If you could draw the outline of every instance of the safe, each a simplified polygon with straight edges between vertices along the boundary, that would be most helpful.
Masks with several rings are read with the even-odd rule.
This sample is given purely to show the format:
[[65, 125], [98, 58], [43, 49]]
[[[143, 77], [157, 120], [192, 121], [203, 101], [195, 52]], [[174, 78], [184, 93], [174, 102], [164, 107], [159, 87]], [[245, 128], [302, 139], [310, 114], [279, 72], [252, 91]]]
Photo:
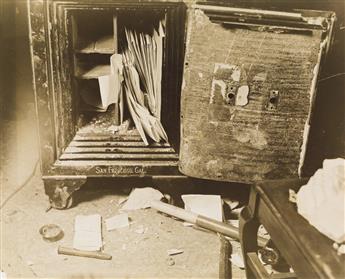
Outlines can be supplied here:
[[[256, 10], [236, 7], [212, 6], [192, 1], [110, 1], [28, 0], [31, 56], [39, 135], [42, 178], [52, 207], [60, 209], [67, 208], [72, 205], [72, 194], [90, 179], [132, 177], [174, 182], [189, 177], [204, 178], [213, 180], [249, 183], [268, 178], [282, 178], [302, 176], [305, 149], [307, 145], [310, 115], [312, 114], [318, 73], [331, 44], [335, 13], [303, 10], [289, 11]], [[132, 113], [127, 107], [123, 116], [127, 120], [120, 119], [117, 105], [112, 104], [102, 109], [89, 105], [102, 101], [100, 78], [109, 75], [112, 69], [110, 61], [114, 54], [121, 54], [128, 43], [128, 31], [148, 33], [149, 26], [163, 30], [160, 77], [160, 122], [166, 133], [167, 140], [145, 142]], [[137, 63], [146, 65], [150, 62], [148, 58]], [[121, 105], [128, 107], [128, 101]], [[140, 79], [140, 89], [144, 82]]]

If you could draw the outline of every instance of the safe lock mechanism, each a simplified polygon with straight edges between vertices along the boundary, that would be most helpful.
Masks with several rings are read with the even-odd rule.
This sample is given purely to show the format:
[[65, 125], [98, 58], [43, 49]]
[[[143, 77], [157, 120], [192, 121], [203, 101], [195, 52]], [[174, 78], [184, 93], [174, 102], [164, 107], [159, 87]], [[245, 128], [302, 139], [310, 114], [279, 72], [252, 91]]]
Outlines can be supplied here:
[[266, 105], [266, 109], [269, 110], [276, 110], [278, 105], [279, 97], [279, 91], [277, 90], [271, 90], [269, 95], [269, 99]]

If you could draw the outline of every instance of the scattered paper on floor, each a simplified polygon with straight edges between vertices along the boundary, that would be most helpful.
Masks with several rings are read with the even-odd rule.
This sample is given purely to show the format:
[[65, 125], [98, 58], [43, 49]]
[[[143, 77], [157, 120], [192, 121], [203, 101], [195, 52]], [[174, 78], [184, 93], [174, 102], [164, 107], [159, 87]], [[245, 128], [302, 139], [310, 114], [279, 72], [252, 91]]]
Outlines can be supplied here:
[[112, 217], [105, 220], [107, 231], [116, 230], [114, 229], [124, 228], [129, 226], [129, 222], [128, 215], [127, 213], [123, 213]]
[[74, 236], [73, 244], [73, 248], [81, 250], [90, 251], [98, 251], [101, 249], [102, 245], [101, 219], [101, 217], [98, 213], [93, 215], [89, 215], [85, 216], [83, 215], [78, 215], [75, 217]]
[[151, 201], [157, 200], [161, 200], [164, 196], [161, 192], [155, 189], [148, 187], [144, 188], [135, 188], [130, 194], [127, 201], [125, 203], [122, 207], [121, 210], [125, 210], [125, 211], [141, 209], [148, 208], [150, 207]]
[[220, 195], [181, 195], [182, 199], [184, 202], [186, 211], [187, 210], [193, 212], [197, 214], [202, 215], [221, 222], [223, 221], [223, 211], [222, 200]]

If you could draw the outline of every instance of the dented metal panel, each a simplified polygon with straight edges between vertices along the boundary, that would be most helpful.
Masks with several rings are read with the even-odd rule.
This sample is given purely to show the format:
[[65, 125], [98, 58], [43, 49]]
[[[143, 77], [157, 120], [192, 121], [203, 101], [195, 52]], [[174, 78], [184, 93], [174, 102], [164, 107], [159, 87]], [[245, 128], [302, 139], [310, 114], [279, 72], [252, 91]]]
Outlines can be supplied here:
[[[235, 21], [236, 25], [228, 24], [231, 20], [248, 14], [243, 11], [239, 14], [231, 10], [231, 16], [222, 24], [218, 15], [216, 22], [210, 21], [214, 16], [208, 16], [209, 6], [205, 12], [199, 6], [190, 11], [182, 96], [180, 166], [180, 171], [188, 176], [225, 181], [233, 181], [250, 183], [258, 180], [297, 177], [299, 168], [302, 144], [308, 139], [304, 135], [311, 109], [312, 97], [315, 87], [314, 81], [320, 62], [319, 56], [323, 54], [323, 47], [329, 38], [324, 22], [329, 22], [321, 17], [313, 21], [296, 13], [296, 19], [290, 14], [284, 20], [292, 23], [288, 25], [281, 21], [281, 15], [268, 14], [270, 18], [281, 23], [278, 29], [270, 28], [265, 20], [265, 28], [260, 28], [260, 20], [250, 17], [251, 23]], [[227, 16], [225, 11], [221, 10], [223, 19]]]

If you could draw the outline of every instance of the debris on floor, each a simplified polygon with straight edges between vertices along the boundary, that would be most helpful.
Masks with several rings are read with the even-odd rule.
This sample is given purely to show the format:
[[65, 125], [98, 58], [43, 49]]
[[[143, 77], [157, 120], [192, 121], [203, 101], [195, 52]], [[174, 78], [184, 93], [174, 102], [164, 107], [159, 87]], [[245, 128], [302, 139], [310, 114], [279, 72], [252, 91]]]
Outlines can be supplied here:
[[267, 231], [264, 227], [263, 225], [260, 225], [258, 229], [258, 235], [261, 237], [269, 239], [270, 237]]
[[217, 195], [182, 195], [181, 197], [184, 202], [186, 210], [202, 215], [221, 222], [223, 221], [223, 206], [221, 196]]
[[153, 188], [149, 187], [144, 187], [146, 188], [137, 188], [133, 189], [124, 205], [122, 206], [121, 211], [127, 211], [141, 209], [149, 208], [150, 206], [150, 202], [154, 200], [160, 200], [164, 197], [162, 193], [159, 191]]
[[170, 256], [179, 255], [177, 254], [182, 254], [184, 251], [180, 249], [172, 248], [174, 249], [171, 249], [167, 250], [167, 254]]
[[167, 263], [170, 267], [171, 266], [175, 265], [175, 261], [172, 257], [168, 257], [167, 259]]
[[62, 239], [64, 235], [64, 233], [62, 229], [58, 226], [54, 224], [49, 224], [41, 227], [39, 231], [42, 236], [43, 239], [48, 242], [55, 242]]
[[86, 216], [82, 215], [77, 215], [75, 218], [74, 235], [73, 244], [73, 248], [80, 250], [89, 251], [99, 251], [103, 245], [102, 242], [101, 219], [101, 215], [97, 214], [93, 214], [95, 215], [90, 215]]
[[107, 231], [111, 231], [116, 229], [128, 227], [129, 225], [129, 220], [128, 215], [127, 213], [123, 213], [109, 218], [105, 220]]
[[294, 190], [290, 189], [289, 190], [289, 201], [293, 203], [297, 203], [297, 194]]
[[58, 249], [58, 254], [76, 256], [83, 257], [94, 258], [102, 260], [111, 260], [112, 258], [112, 256], [103, 252], [97, 251], [85, 251], [71, 248], [59, 246]]
[[340, 255], [345, 254], [345, 244], [339, 244], [335, 242], [333, 244], [333, 248], [336, 250], [338, 255]]

